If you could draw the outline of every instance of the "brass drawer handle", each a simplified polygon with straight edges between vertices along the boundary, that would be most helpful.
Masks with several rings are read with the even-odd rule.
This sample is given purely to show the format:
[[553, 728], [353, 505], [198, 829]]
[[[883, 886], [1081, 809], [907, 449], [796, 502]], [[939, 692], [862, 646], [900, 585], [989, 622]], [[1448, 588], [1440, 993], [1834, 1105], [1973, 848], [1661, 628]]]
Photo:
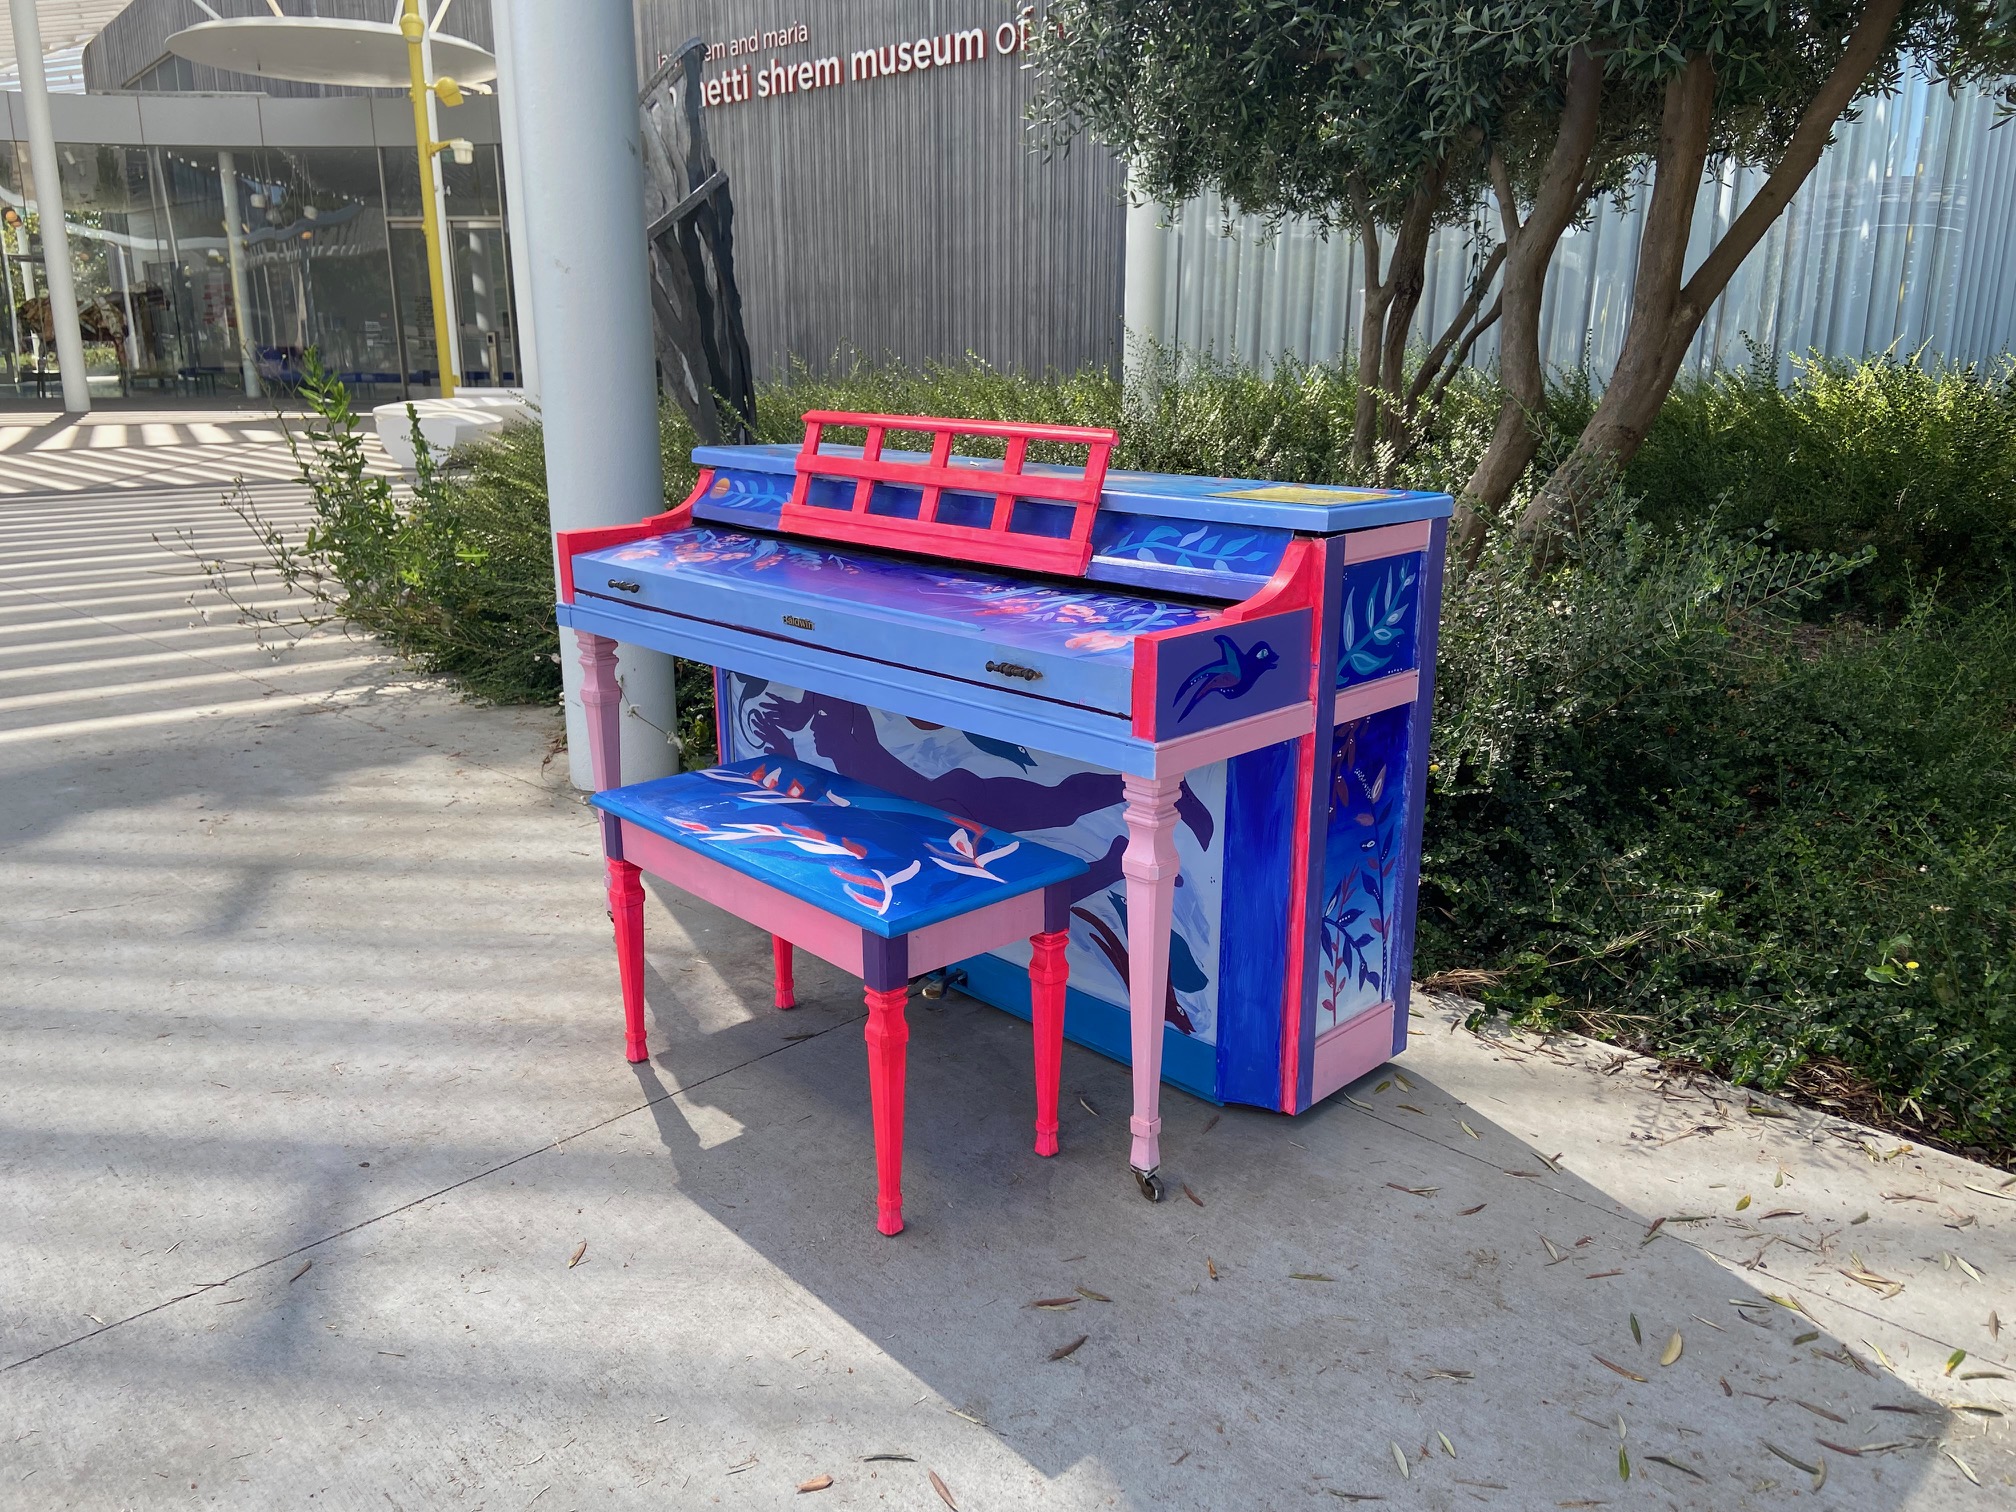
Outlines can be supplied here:
[[1032, 682], [1040, 679], [1043, 675], [1040, 670], [1012, 663], [996, 661], [990, 661], [985, 664], [986, 670], [1005, 676], [1019, 678]]
[[607, 579], [607, 587], [630, 593], [636, 593], [641, 591], [641, 584], [633, 581], [613, 579]]

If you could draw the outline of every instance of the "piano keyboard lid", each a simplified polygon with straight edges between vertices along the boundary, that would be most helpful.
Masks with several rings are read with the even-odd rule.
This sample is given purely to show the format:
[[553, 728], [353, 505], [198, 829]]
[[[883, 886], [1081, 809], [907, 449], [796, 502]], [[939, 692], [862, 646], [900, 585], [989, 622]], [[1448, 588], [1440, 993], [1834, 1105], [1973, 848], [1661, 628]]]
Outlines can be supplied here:
[[[797, 608], [801, 619], [781, 622], [812, 628], [815, 615], [823, 639], [838, 645], [852, 640], [831, 618], [841, 615], [923, 655], [925, 647], [900, 637], [938, 632], [972, 637], [977, 643], [1122, 670], [1131, 666], [1134, 636], [1212, 620], [1214, 609], [1131, 593], [1104, 591], [959, 564], [939, 564], [864, 551], [830, 543], [698, 525], [579, 555], [575, 570], [580, 593], [600, 599], [678, 609], [725, 622], [743, 617], [773, 633], [782, 627], [761, 616], [772, 608]], [[597, 581], [613, 572], [628, 586], [613, 594]]]
[[[1294, 534], [1331, 534], [1450, 515], [1453, 505], [1448, 495], [1108, 470], [1093, 527], [1088, 579], [1156, 590], [1173, 591], [1231, 602], [1245, 599], [1267, 583]], [[775, 531], [793, 485], [800, 448], [788, 445], [698, 446], [693, 461], [716, 474], [708, 490], [694, 502], [695, 519]], [[861, 448], [828, 444], [823, 453], [859, 457]], [[927, 461], [925, 454], [891, 451], [883, 453], [889, 460]], [[987, 462], [954, 456], [951, 463], [986, 470]], [[1030, 463], [1029, 473], [1071, 471]]]

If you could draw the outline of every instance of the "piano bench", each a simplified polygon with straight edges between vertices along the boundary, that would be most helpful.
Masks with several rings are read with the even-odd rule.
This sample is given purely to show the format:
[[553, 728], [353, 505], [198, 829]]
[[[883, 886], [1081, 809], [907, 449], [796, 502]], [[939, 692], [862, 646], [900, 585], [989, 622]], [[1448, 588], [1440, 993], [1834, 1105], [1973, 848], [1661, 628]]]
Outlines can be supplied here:
[[786, 757], [772, 755], [595, 793], [591, 801], [602, 813], [606, 862], [631, 1062], [648, 1059], [643, 1009], [642, 872], [647, 872], [772, 933], [777, 1007], [796, 1004], [790, 963], [796, 945], [864, 979], [872, 1118], [878, 1175], [878, 1228], [891, 1236], [903, 1228], [900, 1187], [907, 1037], [905, 1006], [911, 977], [1028, 937], [1037, 1100], [1036, 1153], [1055, 1154], [1071, 885], [1088, 867], [1076, 857]]

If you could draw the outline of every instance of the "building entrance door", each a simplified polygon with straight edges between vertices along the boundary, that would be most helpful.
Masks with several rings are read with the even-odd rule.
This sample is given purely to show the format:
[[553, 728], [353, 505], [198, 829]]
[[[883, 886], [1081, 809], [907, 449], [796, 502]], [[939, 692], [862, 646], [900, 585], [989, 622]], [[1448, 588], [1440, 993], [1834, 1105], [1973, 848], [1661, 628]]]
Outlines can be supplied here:
[[[449, 263], [463, 387], [502, 386], [518, 381], [507, 239], [500, 219], [489, 217], [452, 218], [448, 223]], [[410, 387], [439, 390], [440, 374], [424, 239], [420, 221], [397, 219], [388, 222], [402, 356]]]

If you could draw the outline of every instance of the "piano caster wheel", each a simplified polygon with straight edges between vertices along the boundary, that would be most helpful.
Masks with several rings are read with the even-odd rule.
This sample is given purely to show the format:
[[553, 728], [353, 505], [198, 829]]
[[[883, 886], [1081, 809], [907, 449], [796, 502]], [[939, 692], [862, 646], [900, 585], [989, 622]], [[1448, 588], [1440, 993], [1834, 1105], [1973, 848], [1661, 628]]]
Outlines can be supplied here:
[[1142, 1196], [1152, 1203], [1162, 1202], [1164, 1190], [1158, 1171], [1145, 1172], [1129, 1167], [1132, 1173]]

